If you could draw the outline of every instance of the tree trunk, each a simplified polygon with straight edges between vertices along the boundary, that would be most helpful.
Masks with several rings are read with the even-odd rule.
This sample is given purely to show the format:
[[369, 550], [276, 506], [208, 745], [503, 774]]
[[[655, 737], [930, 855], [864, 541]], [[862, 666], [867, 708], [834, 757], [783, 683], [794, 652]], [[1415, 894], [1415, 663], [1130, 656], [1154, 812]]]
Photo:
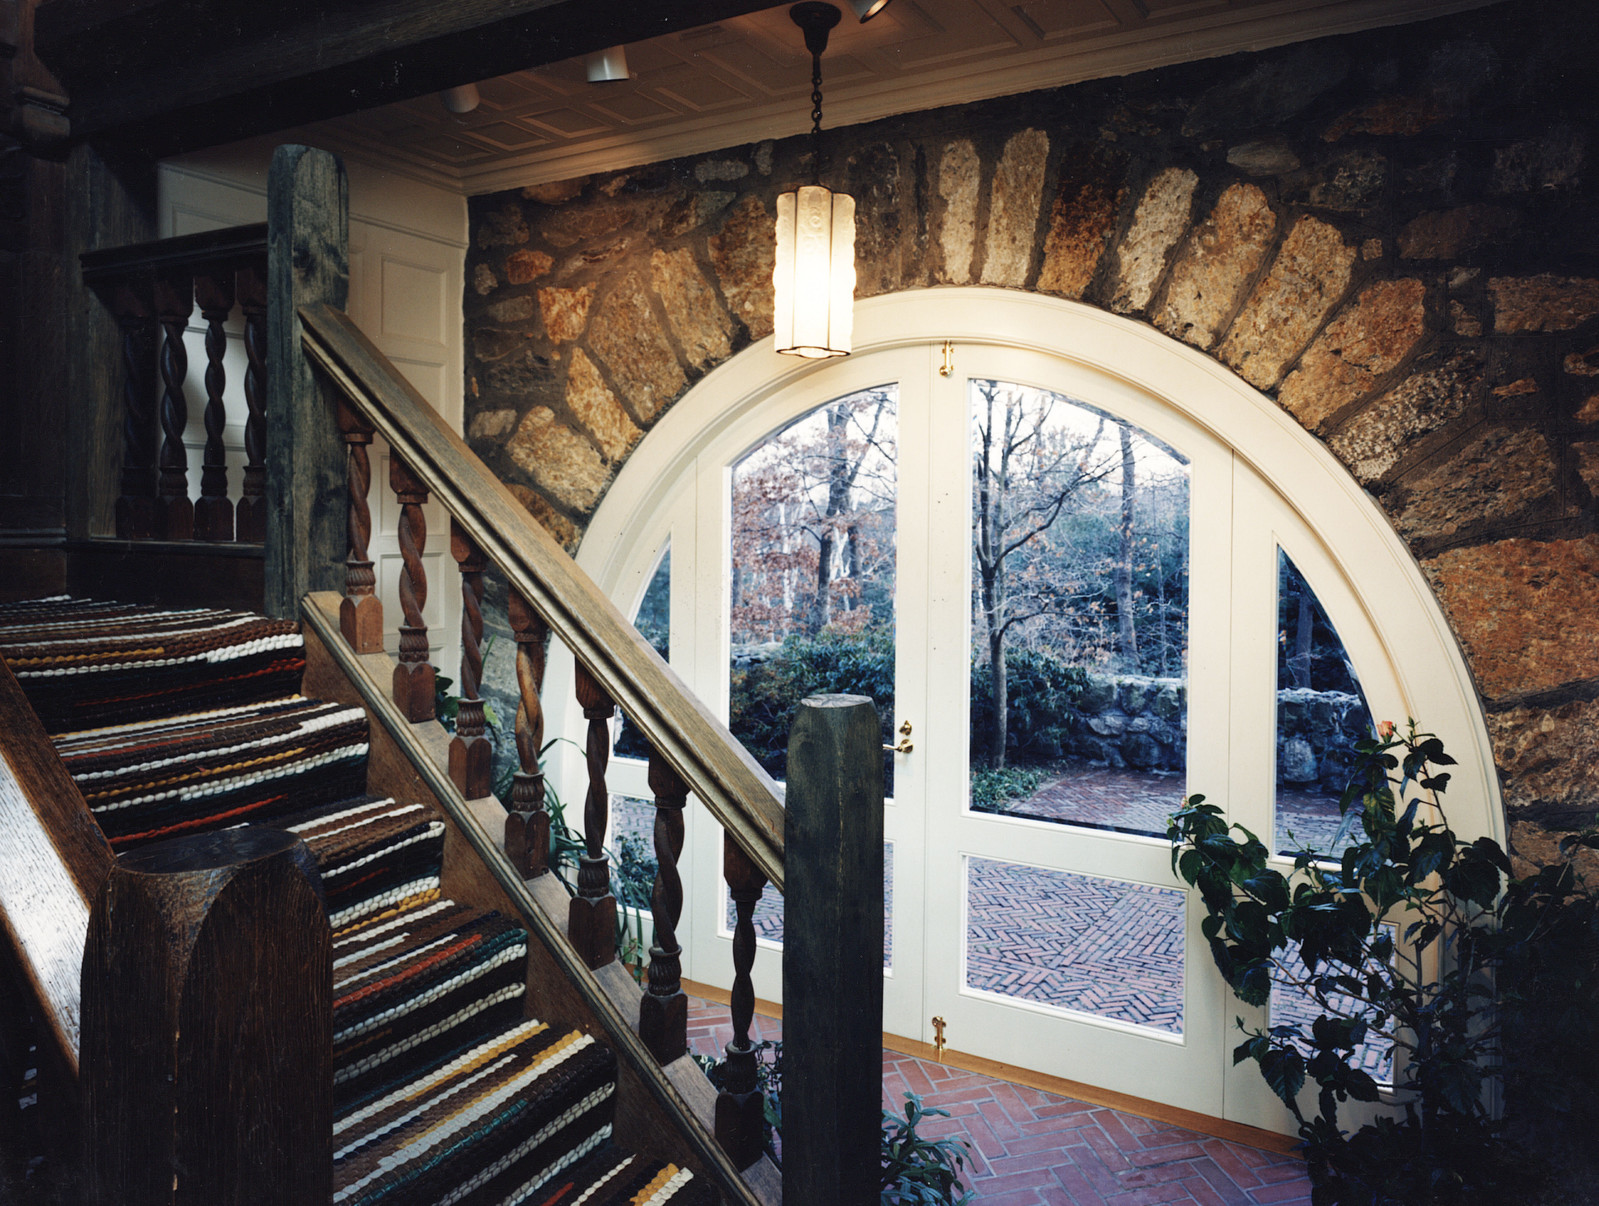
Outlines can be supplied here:
[[1301, 582], [1299, 593], [1294, 654], [1289, 660], [1289, 668], [1294, 688], [1308, 688], [1312, 685], [1310, 672], [1313, 634], [1313, 610], [1307, 587]]
[[1136, 471], [1129, 426], [1120, 423], [1119, 430], [1121, 457], [1121, 516], [1118, 558], [1115, 576], [1118, 618], [1119, 646], [1127, 671], [1136, 673], [1138, 669], [1138, 649], [1133, 607], [1132, 572], [1134, 507], [1136, 488]]
[[993, 718], [990, 737], [992, 764], [995, 769], [1003, 769], [1006, 765], [1008, 730], [1008, 688], [1003, 633], [990, 630], [989, 645], [993, 706]]

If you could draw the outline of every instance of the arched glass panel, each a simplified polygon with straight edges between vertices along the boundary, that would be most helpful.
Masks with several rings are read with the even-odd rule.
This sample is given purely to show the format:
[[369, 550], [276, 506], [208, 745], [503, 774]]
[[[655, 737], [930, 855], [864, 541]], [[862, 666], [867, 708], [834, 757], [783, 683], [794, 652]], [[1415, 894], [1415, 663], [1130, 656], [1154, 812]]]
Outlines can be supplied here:
[[1356, 817], [1345, 823], [1338, 804], [1354, 765], [1354, 743], [1372, 733], [1371, 717], [1353, 663], [1319, 599], [1289, 557], [1278, 548], [1275, 823], [1275, 852], [1289, 855], [1308, 848], [1334, 860], [1358, 835]]

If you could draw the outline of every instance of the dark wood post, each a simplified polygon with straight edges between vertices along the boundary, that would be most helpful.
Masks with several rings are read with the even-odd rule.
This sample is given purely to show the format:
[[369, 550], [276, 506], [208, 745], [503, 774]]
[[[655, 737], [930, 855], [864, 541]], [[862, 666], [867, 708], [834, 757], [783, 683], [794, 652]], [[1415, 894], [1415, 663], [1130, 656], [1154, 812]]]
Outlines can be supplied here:
[[368, 497], [371, 481], [369, 447], [373, 440], [373, 428], [341, 397], [337, 404], [337, 422], [348, 451], [347, 480], [347, 529], [348, 551], [345, 564], [344, 596], [340, 608], [340, 630], [349, 646], [358, 653], [381, 652], [383, 647], [383, 627], [382, 604], [375, 594], [376, 576], [368, 552], [372, 526]]
[[545, 782], [539, 761], [544, 739], [544, 716], [540, 697], [545, 669], [547, 626], [516, 589], [511, 589], [508, 604], [508, 619], [516, 646], [516, 671], [520, 697], [514, 728], [519, 767], [513, 778], [511, 804], [506, 821], [505, 842], [507, 856], [525, 879], [535, 878], [549, 871], [550, 815], [546, 806]]
[[155, 289], [156, 307], [162, 331], [160, 370], [163, 386], [161, 406], [162, 441], [159, 456], [159, 528], [165, 539], [186, 541], [194, 538], [194, 506], [188, 495], [187, 456], [183, 441], [187, 420], [185, 389], [188, 366], [184, 337], [194, 301], [192, 277], [183, 272], [157, 278]]
[[424, 508], [430, 492], [398, 455], [390, 454], [390, 484], [400, 505], [399, 540], [402, 563], [399, 593], [403, 616], [397, 662], [393, 678], [393, 699], [407, 719], [414, 723], [435, 718], [435, 671], [428, 659], [429, 649], [428, 631], [423, 615], [429, 588], [423, 558], [427, 532]]
[[612, 700], [579, 662], [575, 667], [576, 695], [587, 721], [586, 756], [589, 781], [584, 808], [585, 853], [579, 858], [578, 893], [570, 902], [568, 936], [591, 969], [611, 963], [616, 957], [616, 902], [611, 892], [608, 860], [603, 848], [608, 823], [609, 795], [606, 779], [610, 750], [610, 722], [615, 710]]
[[311, 590], [340, 590], [345, 552], [345, 455], [333, 412], [301, 347], [299, 308], [320, 300], [342, 310], [348, 303], [348, 189], [342, 162], [333, 154], [303, 146], [282, 146], [275, 151], [269, 173], [268, 334], [272, 372], [268, 378], [267, 515], [265, 610], [273, 618], [297, 618], [302, 595]]
[[195, 297], [207, 326], [205, 341], [207, 360], [204, 381], [207, 398], [203, 419], [207, 437], [203, 455], [201, 479], [201, 498], [194, 509], [195, 538], [206, 541], [232, 541], [234, 537], [234, 508], [228, 497], [226, 458], [223, 436], [226, 420], [224, 393], [226, 382], [224, 363], [227, 346], [225, 324], [234, 304], [234, 273], [232, 269], [223, 269], [198, 275], [194, 281]]
[[460, 570], [462, 606], [461, 635], [462, 649], [460, 695], [454, 734], [449, 747], [449, 770], [452, 780], [468, 800], [490, 796], [492, 781], [492, 745], [486, 731], [486, 721], [480, 691], [483, 669], [483, 626], [482, 605], [486, 557], [456, 521], [451, 519], [451, 553]]
[[240, 268], [235, 280], [239, 303], [244, 321], [244, 343], [247, 361], [244, 385], [247, 412], [245, 430], [246, 463], [243, 472], [241, 496], [236, 509], [236, 539], [241, 542], [262, 543], [266, 537], [266, 468], [267, 332], [268, 301], [265, 269], [263, 265]]
[[883, 978], [883, 801], [881, 729], [870, 698], [823, 694], [802, 701], [788, 748], [785, 838], [784, 1030], [785, 1044], [783, 1171], [785, 1201], [864, 1206], [878, 1203]]
[[734, 973], [730, 1004], [733, 1038], [724, 1049], [723, 1083], [715, 1107], [715, 1133], [718, 1141], [738, 1168], [745, 1169], [758, 1160], [764, 1150], [763, 1095], [757, 1088], [757, 1060], [750, 1037], [755, 998], [751, 974], [756, 948], [753, 914], [768, 880], [731, 836], [724, 835], [723, 871], [736, 910], [732, 947]]
[[650, 751], [648, 781], [655, 798], [654, 849], [658, 868], [652, 894], [654, 941], [650, 949], [647, 990], [640, 1003], [639, 1033], [648, 1049], [662, 1065], [686, 1054], [687, 999], [681, 988], [681, 948], [674, 933], [682, 913], [683, 891], [678, 865], [684, 842], [684, 810], [688, 790], [679, 775], [657, 751]]
[[156, 471], [157, 432], [155, 413], [157, 370], [156, 354], [158, 331], [155, 315], [153, 290], [147, 282], [130, 281], [116, 286], [111, 305], [120, 326], [122, 371], [122, 461], [119, 492], [115, 506], [115, 532], [121, 539], [147, 539], [157, 534]]
[[313, 859], [302, 841], [279, 831], [247, 828], [147, 846], [121, 858], [93, 904], [83, 965], [82, 1074], [86, 1114], [84, 1155], [94, 1203], [174, 1206], [327, 1205], [332, 1191], [332, 945]]

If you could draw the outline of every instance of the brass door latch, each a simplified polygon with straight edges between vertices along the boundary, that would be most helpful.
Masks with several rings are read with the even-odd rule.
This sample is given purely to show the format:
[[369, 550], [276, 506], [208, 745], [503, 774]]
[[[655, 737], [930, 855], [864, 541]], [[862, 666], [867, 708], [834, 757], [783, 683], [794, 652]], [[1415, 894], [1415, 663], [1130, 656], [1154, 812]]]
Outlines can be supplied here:
[[943, 1054], [946, 1045], [945, 1036], [946, 1022], [944, 1018], [936, 1016], [931, 1019], [931, 1023], [934, 1029], [934, 1045], [935, 1054], [939, 1062], [942, 1062]]
[[915, 745], [909, 740], [913, 725], [907, 720], [901, 724], [898, 731], [901, 735], [901, 740], [895, 745], [883, 745], [884, 751], [899, 754], [910, 754], [913, 750]]
[[939, 368], [940, 375], [947, 378], [953, 375], [954, 369], [954, 352], [955, 346], [952, 340], [945, 340], [941, 346], [942, 362]]

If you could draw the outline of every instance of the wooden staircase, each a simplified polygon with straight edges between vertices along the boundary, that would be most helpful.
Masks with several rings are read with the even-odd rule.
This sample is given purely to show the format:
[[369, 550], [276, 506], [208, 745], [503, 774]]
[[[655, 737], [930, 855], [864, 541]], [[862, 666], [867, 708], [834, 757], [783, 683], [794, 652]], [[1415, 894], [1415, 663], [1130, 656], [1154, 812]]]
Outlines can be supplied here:
[[581, 1030], [528, 1017], [528, 932], [503, 912], [458, 903], [443, 896], [446, 823], [431, 799], [366, 796], [369, 729], [364, 709], [299, 696], [305, 644], [294, 624], [212, 609], [177, 611], [57, 598], [0, 607], [0, 654], [18, 677], [111, 846], [120, 853], [191, 835], [266, 823], [303, 839], [319, 870], [332, 946], [333, 1202], [361, 1206], [450, 1203], [519, 1205], [579, 1199], [592, 1203], [704, 1201], [707, 1186], [680, 1164], [631, 1156], [612, 1143], [618, 1063], [607, 1046]]

